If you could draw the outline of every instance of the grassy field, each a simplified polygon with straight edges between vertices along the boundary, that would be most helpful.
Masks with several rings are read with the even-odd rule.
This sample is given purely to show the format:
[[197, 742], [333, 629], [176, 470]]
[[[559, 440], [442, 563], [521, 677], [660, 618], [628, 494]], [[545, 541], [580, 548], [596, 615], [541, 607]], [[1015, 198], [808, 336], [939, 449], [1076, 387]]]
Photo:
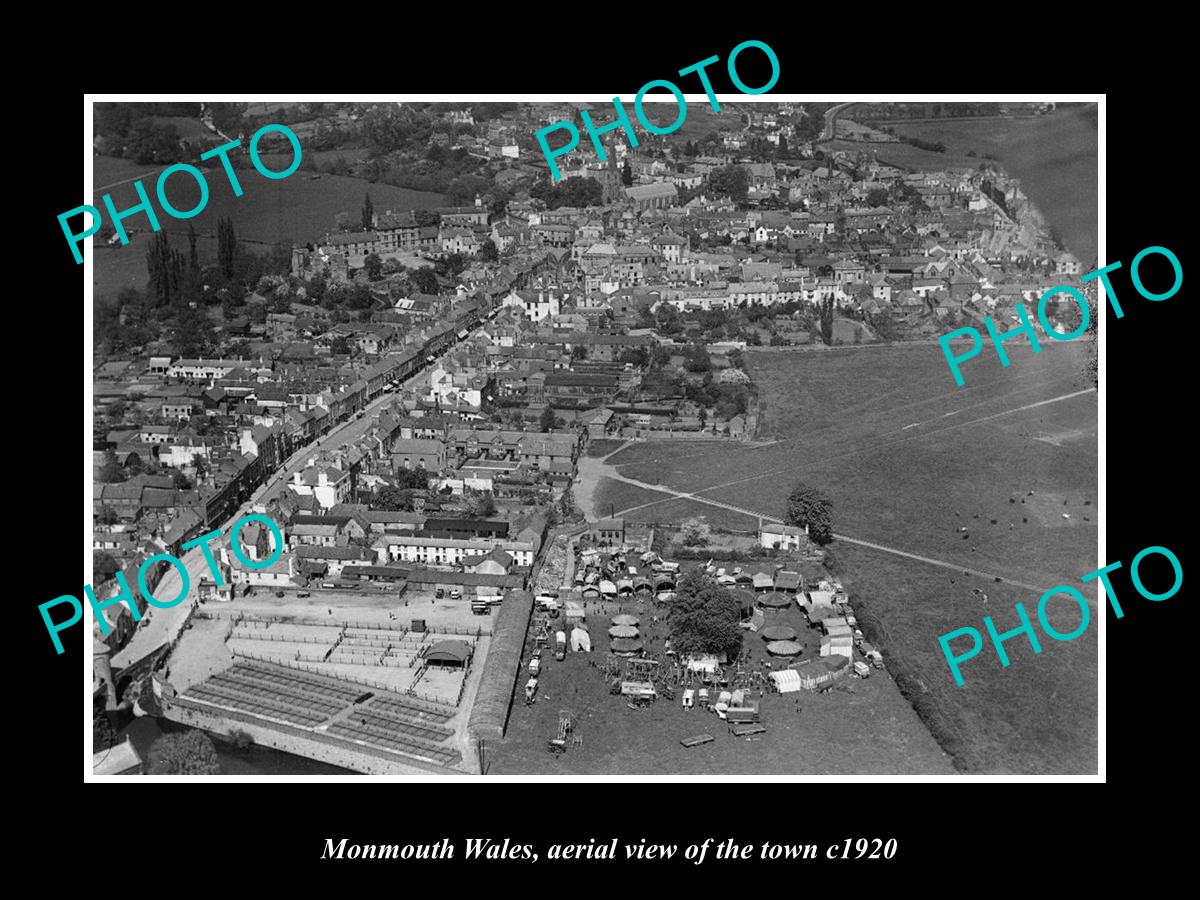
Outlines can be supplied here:
[[[884, 648], [890, 672], [962, 772], [1024, 774], [1095, 774], [1097, 767], [1097, 628], [1095, 621], [1083, 635], [1072, 642], [1057, 642], [1039, 634], [1042, 653], [1036, 655], [1024, 636], [1005, 642], [1011, 665], [1005, 670], [990, 647], [962, 665], [963, 686], [956, 686], [936, 637], [967, 625], [986, 635], [981, 619], [990, 614], [1001, 632], [1020, 625], [1013, 604], [1020, 601], [1031, 618], [1035, 618], [1037, 599], [1009, 586], [933, 568], [854, 545], [837, 546], [846, 575], [844, 579], [866, 637]], [[1058, 632], [1070, 633], [1079, 623], [1078, 609], [1067, 599], [1050, 602], [1047, 616]], [[1065, 576], [1062, 583], [1077, 582], [1082, 570], [1073, 578]]]
[[[607, 515], [612, 511], [619, 511], [657, 501], [669, 499], [670, 495], [663, 492], [645, 489], [606, 477], [601, 477], [592, 498], [593, 508], [597, 515]], [[657, 519], [643, 518], [636, 514], [631, 517], [637, 521], [662, 521]]]
[[[971, 361], [964, 388], [955, 388], [937, 344], [821, 353], [746, 353], [752, 376], [763, 391], [768, 412], [764, 430], [780, 442], [755, 449], [638, 444], [610, 458], [620, 473], [782, 517], [790, 485], [801, 478], [822, 487], [833, 499], [837, 532], [1036, 585], [1070, 584], [1096, 567], [1097, 429], [1094, 393], [1035, 407], [1031, 405], [1085, 389], [1079, 374], [1083, 345], [1048, 345], [1040, 355], [1018, 349], [1006, 370], [990, 354]], [[1068, 758], [1072, 765], [1095, 759], [1094, 701], [1095, 645], [1083, 639], [1047, 651], [1014, 680], [1012, 671], [991, 672], [980, 656], [979, 678], [1002, 693], [1021, 682], [1022, 693], [1004, 708], [976, 700], [992, 687], [949, 692], [941, 706], [971, 722], [956, 750], [961, 766], [976, 770], [1053, 771]], [[979, 616], [963, 618], [963, 597], [975, 595], [948, 580], [951, 573], [834, 543], [835, 551], [889, 635], [885, 649], [900, 654], [922, 683], [954, 686], [935, 639], [947, 630], [980, 622]], [[1034, 720], [1053, 698], [1092, 713], [1052, 717], [1039, 736], [1017, 735], [1011, 723], [1023, 715]], [[694, 515], [719, 512], [682, 499], [640, 510], [638, 517]]]
[[[527, 707], [520, 698], [514, 704], [505, 741], [486, 746], [489, 774], [712, 774], [735, 775], [824, 774], [950, 774], [951, 764], [889, 678], [877, 672], [866, 680], [846, 678], [847, 689], [815, 694], [766, 695], [760, 705], [767, 732], [756, 740], [736, 739], [715, 715], [698, 709], [684, 710], [678, 700], [661, 699], [646, 710], [629, 710], [623, 697], [609, 695], [609, 681], [591, 663], [603, 660], [609, 645], [607, 627], [618, 606], [611, 603], [609, 613], [587, 612], [594, 653], [570, 653], [562, 663], [545, 656], [536, 703]], [[559, 710], [574, 712], [583, 743], [556, 757], [545, 750], [548, 739], [556, 736]], [[820, 640], [795, 605], [786, 611], [768, 611], [768, 624], [789, 624], [796, 628], [806, 648], [801, 658], [814, 656]], [[666, 626], [651, 623], [654, 607], [630, 602], [618, 609], [638, 615], [649, 650], [661, 649]], [[761, 637], [747, 633], [746, 645], [752, 648], [751, 665], [757, 667], [767, 658]], [[679, 741], [700, 733], [712, 734], [714, 742], [688, 750]]]
[[[353, 178], [325, 175], [316, 180], [300, 170], [284, 180], [267, 181], [254, 170], [236, 170], [244, 191], [242, 197], [235, 197], [221, 169], [208, 174], [209, 201], [204, 211], [190, 221], [175, 219], [162, 213], [154, 196], [154, 182], [161, 167], [141, 166], [126, 160], [95, 157], [94, 183], [101, 187], [135, 178], [142, 178], [162, 226], [182, 248], [189, 221], [193, 223], [200, 239], [198, 243], [203, 263], [215, 260], [217, 220], [224, 215], [232, 218], [238, 237], [264, 246], [277, 241], [309, 242], [334, 229], [336, 215], [342, 211], [357, 216], [368, 191], [377, 210], [401, 211], [416, 208], [431, 208], [445, 204], [444, 195], [410, 190]], [[139, 215], [127, 220], [127, 226], [140, 229], [127, 246], [112, 248], [96, 245], [94, 280], [98, 297], [112, 294], [126, 286], [143, 287], [146, 280], [145, 249], [152, 234], [145, 216]], [[175, 175], [169, 183], [170, 199], [177, 208], [187, 210], [199, 200], [198, 188], [188, 177]], [[118, 211], [137, 203], [136, 190], [131, 182], [110, 187], [109, 192]], [[102, 208], [99, 188], [92, 203]]]

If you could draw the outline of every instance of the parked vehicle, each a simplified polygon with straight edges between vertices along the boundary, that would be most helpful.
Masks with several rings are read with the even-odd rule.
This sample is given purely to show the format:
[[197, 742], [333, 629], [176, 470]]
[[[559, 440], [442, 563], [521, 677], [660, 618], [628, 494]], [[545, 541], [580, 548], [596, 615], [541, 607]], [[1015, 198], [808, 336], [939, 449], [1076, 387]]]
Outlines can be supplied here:
[[311, 592], [307, 591], [299, 591], [296, 595], [297, 597], [302, 599], [311, 597]]
[[444, 587], [437, 587], [435, 591], [435, 599], [444, 599], [445, 595]]
[[536, 603], [540, 608], [548, 610], [557, 610], [559, 607], [559, 596], [557, 592], [549, 591], [543, 591], [536, 597]]
[[757, 702], [752, 701], [751, 703], [741, 706], [732, 706], [727, 709], [724, 717], [732, 724], [754, 724], [759, 722], [759, 708]]
[[853, 663], [854, 673], [861, 678], [866, 678], [870, 676], [870, 667], [865, 663], [861, 661], [857, 661]]
[[450, 591], [450, 600], [461, 600], [461, 591], [456, 588]]
[[652, 682], [646, 682], [624, 681], [621, 684], [621, 694], [629, 697], [653, 700], [657, 698], [657, 692]]
[[565, 659], [566, 647], [566, 637], [565, 632], [559, 630], [556, 634], [556, 649], [555, 656], [556, 660], [561, 661]]
[[526, 704], [530, 704], [534, 702], [538, 681], [537, 677], [530, 677], [526, 684], [525, 691]]
[[532, 675], [538, 675], [540, 670], [541, 660], [536, 656], [531, 659], [529, 666], [529, 670]]
[[682, 698], [682, 707], [686, 709], [694, 708], [695, 702], [695, 690], [690, 688], [684, 690]]

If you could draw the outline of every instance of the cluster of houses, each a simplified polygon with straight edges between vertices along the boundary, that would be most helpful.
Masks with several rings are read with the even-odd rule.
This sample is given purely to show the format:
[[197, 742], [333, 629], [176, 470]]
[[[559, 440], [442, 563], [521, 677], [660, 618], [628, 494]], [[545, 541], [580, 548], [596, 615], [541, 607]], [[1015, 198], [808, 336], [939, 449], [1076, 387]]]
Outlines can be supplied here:
[[[333, 234], [293, 252], [292, 278], [266, 277], [247, 298], [248, 314], [229, 315], [217, 334], [225, 353], [214, 358], [178, 357], [164, 341], [154, 341], [139, 354], [98, 360], [94, 372], [95, 472], [93, 548], [126, 571], [217, 526], [302, 450], [306, 464], [266, 499], [286, 502], [288, 516], [329, 516], [342, 507], [368, 504], [404, 470], [424, 469], [430, 484], [408, 515], [458, 509], [455, 502], [481, 491], [509, 504], [548, 505], [571, 483], [582, 442], [635, 429], [710, 429], [737, 437], [753, 432], [745, 414], [710, 408], [646, 377], [656, 367], [699, 382], [684, 370], [682, 349], [706, 311], [792, 304], [786, 320], [829, 298], [845, 314], [873, 324], [886, 317], [927, 331], [949, 328], [962, 318], [1001, 314], [1079, 270], [1079, 262], [1050, 243], [1017, 184], [993, 169], [910, 173], [860, 152], [825, 152], [796, 139], [799, 108], [786, 103], [755, 107], [746, 132], [722, 132], [720, 146], [685, 158], [681, 142], [666, 142], [657, 156], [615, 141], [606, 163], [582, 153], [564, 174], [601, 182], [600, 205], [551, 207], [518, 188], [545, 172], [517, 140], [533, 119], [561, 116], [561, 107], [536, 103], [483, 125], [469, 142], [494, 162], [496, 184], [513, 189], [502, 213], [482, 201], [437, 210], [436, 226], [405, 212], [374, 213], [370, 230]], [[317, 547], [301, 541], [284, 570], [263, 576], [292, 579], [301, 566], [454, 565], [497, 551], [519, 568], [530, 555], [528, 537], [431, 536], [393, 529], [368, 547]], [[337, 316], [307, 296], [316, 277], [367, 292], [368, 309]], [[737, 202], [706, 189], [712, 172], [741, 164], [749, 186]], [[724, 358], [736, 343], [710, 346], [715, 384], [738, 387], [749, 380], [744, 370]], [[436, 293], [415, 292], [409, 274], [457, 253], [462, 271], [436, 276]], [[332, 429], [368, 416], [356, 438], [319, 447]], [[668, 307], [683, 319], [683, 335], [659, 334], [655, 318]], [[792, 547], [799, 537], [782, 527], [769, 546]], [[768, 159], [747, 151], [759, 138], [774, 148]], [[372, 254], [383, 260], [382, 271], [367, 271]], [[534, 425], [549, 409], [554, 425]], [[335, 550], [346, 559], [310, 556]], [[617, 169], [628, 164], [630, 185]], [[489, 240], [499, 255], [481, 252]]]

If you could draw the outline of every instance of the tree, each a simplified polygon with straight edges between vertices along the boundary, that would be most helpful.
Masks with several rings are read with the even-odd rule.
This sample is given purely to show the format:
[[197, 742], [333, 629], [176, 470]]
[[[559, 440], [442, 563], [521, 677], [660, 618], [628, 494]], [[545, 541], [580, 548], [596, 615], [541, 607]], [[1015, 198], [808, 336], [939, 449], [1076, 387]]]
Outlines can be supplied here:
[[176, 489], [185, 491], [192, 490], [193, 486], [193, 482], [187, 476], [184, 472], [177, 470], [173, 476], [173, 484]]
[[189, 220], [188, 229], [188, 244], [189, 248], [188, 259], [188, 273], [190, 282], [194, 285], [198, 281], [200, 272], [200, 267], [197, 248], [197, 237], [192, 222]]
[[888, 191], [882, 188], [873, 188], [868, 192], [866, 200], [869, 206], [874, 207], [884, 206], [888, 203], [889, 199]]
[[813, 541], [819, 544], [829, 543], [832, 539], [832, 502], [824, 492], [801, 482], [796, 484], [788, 498], [787, 512], [785, 517], [787, 524], [805, 528]]
[[692, 517], [683, 521], [681, 525], [681, 538], [684, 546], [693, 547], [707, 544], [710, 536], [710, 528], [702, 519]]
[[630, 161], [627, 157], [624, 161], [622, 168], [621, 175], [622, 184], [627, 187], [632, 186], [633, 182], [633, 176]]
[[467, 513], [473, 517], [484, 518], [495, 514], [496, 506], [493, 493], [489, 491], [478, 491], [466, 488], [463, 495]]
[[736, 201], [740, 201], [746, 198], [749, 187], [749, 177], [745, 168], [739, 165], [730, 165], [711, 171], [709, 178], [709, 188], [718, 195], [727, 196]]
[[562, 521], [568, 521], [575, 515], [576, 509], [572, 490], [569, 485], [564, 491], [559, 502], [559, 510]]
[[479, 256], [482, 261], [486, 261], [493, 262], [499, 260], [499, 254], [495, 244], [491, 239], [487, 239], [480, 245]]
[[466, 263], [462, 255], [458, 253], [453, 253], [443, 257], [435, 262], [435, 269], [438, 274], [444, 275], [453, 278], [460, 274], [466, 267]]
[[238, 248], [238, 245], [232, 219], [223, 216], [218, 222], [217, 236], [218, 240], [218, 268], [224, 278], [233, 281]]
[[378, 281], [382, 276], [383, 264], [381, 258], [375, 253], [369, 253], [363, 263], [370, 281]]
[[93, 571], [96, 577], [100, 579], [106, 579], [112, 577], [116, 571], [120, 570], [120, 564], [112, 554], [106, 551], [93, 552]]
[[724, 654], [727, 659], [736, 657], [741, 647], [740, 611], [736, 602], [727, 590], [699, 570], [693, 570], [682, 577], [677, 586], [675, 599], [671, 605], [667, 621], [673, 646], [680, 655]]
[[430, 268], [422, 268], [414, 270], [408, 277], [420, 293], [435, 295], [438, 293], [438, 282], [435, 274]]
[[[1087, 298], [1089, 314], [1088, 325], [1085, 332], [1087, 343], [1087, 353], [1084, 365], [1084, 375], [1093, 386], [1098, 388], [1098, 312], [1089, 292]], [[1092, 269], [1096, 269], [1097, 264], [1093, 263]]]
[[544, 432], [549, 432], [553, 430], [557, 421], [553, 410], [551, 406], [547, 405], [540, 416], [539, 423], [540, 430]]
[[183, 734], [165, 734], [153, 743], [149, 752], [149, 775], [220, 775], [220, 767], [215, 748], [210, 738], [199, 730], [193, 729]]
[[387, 511], [395, 511], [411, 509], [411, 492], [395, 485], [383, 485], [376, 490], [372, 496], [371, 503], [372, 508]]
[[690, 372], [697, 373], [710, 371], [712, 366], [708, 351], [704, 344], [696, 342], [690, 345], [684, 355], [684, 368]]
[[214, 335], [212, 325], [204, 311], [189, 304], [184, 306], [179, 312], [175, 324], [175, 339], [176, 349], [180, 355], [187, 357], [200, 356], [214, 344]]
[[115, 510], [111, 507], [106, 505], [102, 505], [100, 510], [97, 515], [97, 523], [104, 525], [108, 525], [115, 524], [119, 521], [119, 517]]
[[780, 135], [778, 147], [780, 156], [788, 153], [789, 147], [786, 136], [784, 135]]
[[364, 205], [361, 212], [362, 231], [368, 231], [374, 227], [374, 213], [373, 206], [369, 192], [365, 194]]
[[427, 490], [429, 475], [422, 465], [411, 469], [405, 468], [397, 469], [394, 478], [399, 487], [410, 490]]
[[105, 451], [104, 463], [99, 474], [99, 480], [103, 483], [120, 483], [125, 481], [126, 477], [123, 468], [117, 459], [115, 452], [111, 448]]
[[819, 320], [819, 326], [822, 339], [827, 346], [832, 346], [833, 342], [834, 302], [832, 296], [818, 302]]
[[167, 306], [180, 296], [180, 291], [183, 280], [184, 268], [182, 255], [170, 247], [168, 234], [163, 230], [153, 237], [146, 254], [149, 283], [149, 292], [156, 306]]

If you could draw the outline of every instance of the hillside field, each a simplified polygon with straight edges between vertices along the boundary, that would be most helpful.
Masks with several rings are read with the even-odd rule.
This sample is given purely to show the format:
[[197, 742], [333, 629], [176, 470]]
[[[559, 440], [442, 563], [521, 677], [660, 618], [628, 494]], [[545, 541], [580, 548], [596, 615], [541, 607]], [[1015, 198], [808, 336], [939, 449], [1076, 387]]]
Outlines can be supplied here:
[[[153, 189], [161, 166], [142, 166], [128, 160], [94, 157], [94, 184], [99, 188], [114, 184], [108, 191], [117, 210], [125, 209], [139, 202], [131, 179], [141, 178], [163, 229], [183, 249], [189, 221], [200, 237], [198, 244], [203, 263], [215, 259], [217, 220], [225, 215], [232, 218], [238, 238], [264, 247], [278, 241], [305, 243], [336, 229], [335, 216], [342, 211], [356, 218], [369, 191], [374, 209], [398, 212], [416, 208], [434, 208], [445, 204], [445, 196], [347, 177], [326, 175], [316, 178], [303, 169], [284, 179], [269, 182], [253, 169], [236, 169], [244, 194], [236, 198], [221, 168], [205, 171], [209, 186], [209, 200], [205, 209], [193, 219], [179, 220], [162, 213]], [[97, 299], [115, 293], [125, 286], [143, 288], [147, 279], [145, 251], [152, 233], [145, 215], [137, 214], [126, 221], [126, 227], [137, 229], [126, 246], [94, 244], [94, 281]], [[186, 211], [199, 201], [199, 188], [187, 175], [174, 175], [169, 183], [169, 198], [175, 207]], [[92, 203], [103, 210], [99, 189]]]

